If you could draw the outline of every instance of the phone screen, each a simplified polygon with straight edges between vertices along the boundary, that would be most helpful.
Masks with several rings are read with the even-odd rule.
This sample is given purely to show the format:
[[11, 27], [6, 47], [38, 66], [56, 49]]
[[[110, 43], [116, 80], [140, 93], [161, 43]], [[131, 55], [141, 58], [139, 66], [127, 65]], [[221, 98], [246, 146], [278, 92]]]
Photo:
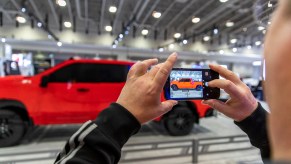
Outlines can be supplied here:
[[164, 91], [166, 99], [182, 100], [201, 99], [219, 98], [220, 92], [221, 91], [217, 88], [211, 88], [207, 86], [208, 82], [214, 79], [218, 79], [219, 77], [218, 73], [215, 72], [209, 69], [191, 69], [173, 68], [168, 79], [164, 88]]

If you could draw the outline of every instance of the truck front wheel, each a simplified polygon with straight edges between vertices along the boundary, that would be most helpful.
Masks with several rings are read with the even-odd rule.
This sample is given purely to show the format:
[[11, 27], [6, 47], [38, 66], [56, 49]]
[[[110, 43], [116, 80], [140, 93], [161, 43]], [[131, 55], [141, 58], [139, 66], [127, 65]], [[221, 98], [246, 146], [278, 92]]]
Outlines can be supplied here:
[[5, 109], [0, 109], [0, 147], [5, 147], [15, 145], [19, 143], [24, 135], [25, 131], [25, 124], [23, 120], [20, 115], [13, 111]]
[[188, 108], [184, 107], [176, 107], [176, 108], [170, 111], [164, 118], [164, 124], [166, 129], [170, 135], [175, 136], [180, 136], [187, 135], [192, 131], [194, 124], [195, 120], [195, 116], [194, 115]]

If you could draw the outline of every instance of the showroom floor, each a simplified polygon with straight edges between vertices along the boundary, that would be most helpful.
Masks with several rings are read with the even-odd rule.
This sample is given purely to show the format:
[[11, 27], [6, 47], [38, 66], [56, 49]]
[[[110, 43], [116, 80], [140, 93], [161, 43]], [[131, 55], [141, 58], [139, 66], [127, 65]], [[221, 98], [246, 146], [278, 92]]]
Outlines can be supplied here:
[[[201, 119], [200, 125], [196, 125], [191, 134], [183, 137], [174, 137], [168, 136], [160, 125], [153, 123], [146, 124], [137, 135], [131, 138], [123, 149], [123, 151], [120, 163], [123, 164], [129, 163], [140, 164], [147, 164], [145, 163], [158, 164], [164, 163], [171, 164], [185, 163], [218, 164], [230, 164], [234, 163], [247, 164], [262, 164], [258, 149], [252, 147], [244, 133], [237, 127], [233, 123], [233, 121], [220, 114], [216, 117]], [[6, 164], [35, 164], [39, 163], [46, 164], [52, 164], [57, 154], [64, 144], [67, 138], [71, 135], [78, 129], [79, 125], [63, 125], [61, 126], [56, 126], [38, 127], [31, 134], [20, 146], [0, 149], [0, 163]], [[194, 146], [194, 152], [198, 152], [198, 157], [196, 153], [192, 153], [192, 149]], [[199, 147], [194, 145], [198, 143]]]

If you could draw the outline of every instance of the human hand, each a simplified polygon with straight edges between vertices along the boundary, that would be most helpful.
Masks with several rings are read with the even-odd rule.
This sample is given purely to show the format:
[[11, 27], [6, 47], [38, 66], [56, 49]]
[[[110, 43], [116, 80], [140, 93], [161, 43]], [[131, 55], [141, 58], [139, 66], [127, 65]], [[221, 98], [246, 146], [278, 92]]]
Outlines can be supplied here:
[[257, 107], [258, 105], [257, 101], [252, 94], [248, 86], [241, 81], [237, 75], [236, 75], [231, 71], [223, 67], [218, 65], [214, 65], [210, 64], [209, 67], [213, 70], [217, 72], [223, 77], [226, 79], [219, 79], [213, 80], [208, 83], [209, 87], [217, 87], [225, 90], [225, 92], [229, 94], [230, 98], [225, 102], [221, 102], [223, 101], [213, 99], [207, 100], [202, 101], [203, 104], [206, 104], [219, 111], [222, 113], [238, 122], [241, 121], [251, 115]]
[[173, 66], [177, 59], [177, 53], [172, 53], [165, 62], [154, 66], [151, 70], [147, 72], [148, 68], [153, 65], [157, 64], [158, 60], [156, 59], [151, 59], [140, 62], [135, 63], [131, 68], [128, 74], [127, 78], [127, 82], [122, 90], [117, 102], [124, 107], [136, 117], [138, 121], [142, 124], [155, 118], [171, 110], [173, 106], [177, 104], [177, 101], [173, 100], [168, 100], [161, 103], [161, 94], [163, 90], [163, 87], [166, 81]]

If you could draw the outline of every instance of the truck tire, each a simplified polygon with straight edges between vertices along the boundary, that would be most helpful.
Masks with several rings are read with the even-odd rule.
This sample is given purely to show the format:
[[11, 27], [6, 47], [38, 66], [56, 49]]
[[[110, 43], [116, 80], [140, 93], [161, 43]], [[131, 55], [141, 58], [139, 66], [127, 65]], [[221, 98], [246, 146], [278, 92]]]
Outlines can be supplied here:
[[178, 88], [177, 85], [173, 84], [172, 86], [171, 84], [171, 88], [175, 91], [179, 89]]
[[19, 143], [24, 135], [25, 131], [26, 131], [25, 124], [23, 120], [20, 115], [13, 111], [5, 109], [0, 109], [0, 147], [5, 147], [15, 145]]
[[193, 113], [186, 107], [176, 107], [176, 108], [170, 111], [164, 118], [164, 125], [169, 134], [173, 136], [179, 136], [188, 135], [192, 130], [194, 125], [195, 119], [195, 117]]

